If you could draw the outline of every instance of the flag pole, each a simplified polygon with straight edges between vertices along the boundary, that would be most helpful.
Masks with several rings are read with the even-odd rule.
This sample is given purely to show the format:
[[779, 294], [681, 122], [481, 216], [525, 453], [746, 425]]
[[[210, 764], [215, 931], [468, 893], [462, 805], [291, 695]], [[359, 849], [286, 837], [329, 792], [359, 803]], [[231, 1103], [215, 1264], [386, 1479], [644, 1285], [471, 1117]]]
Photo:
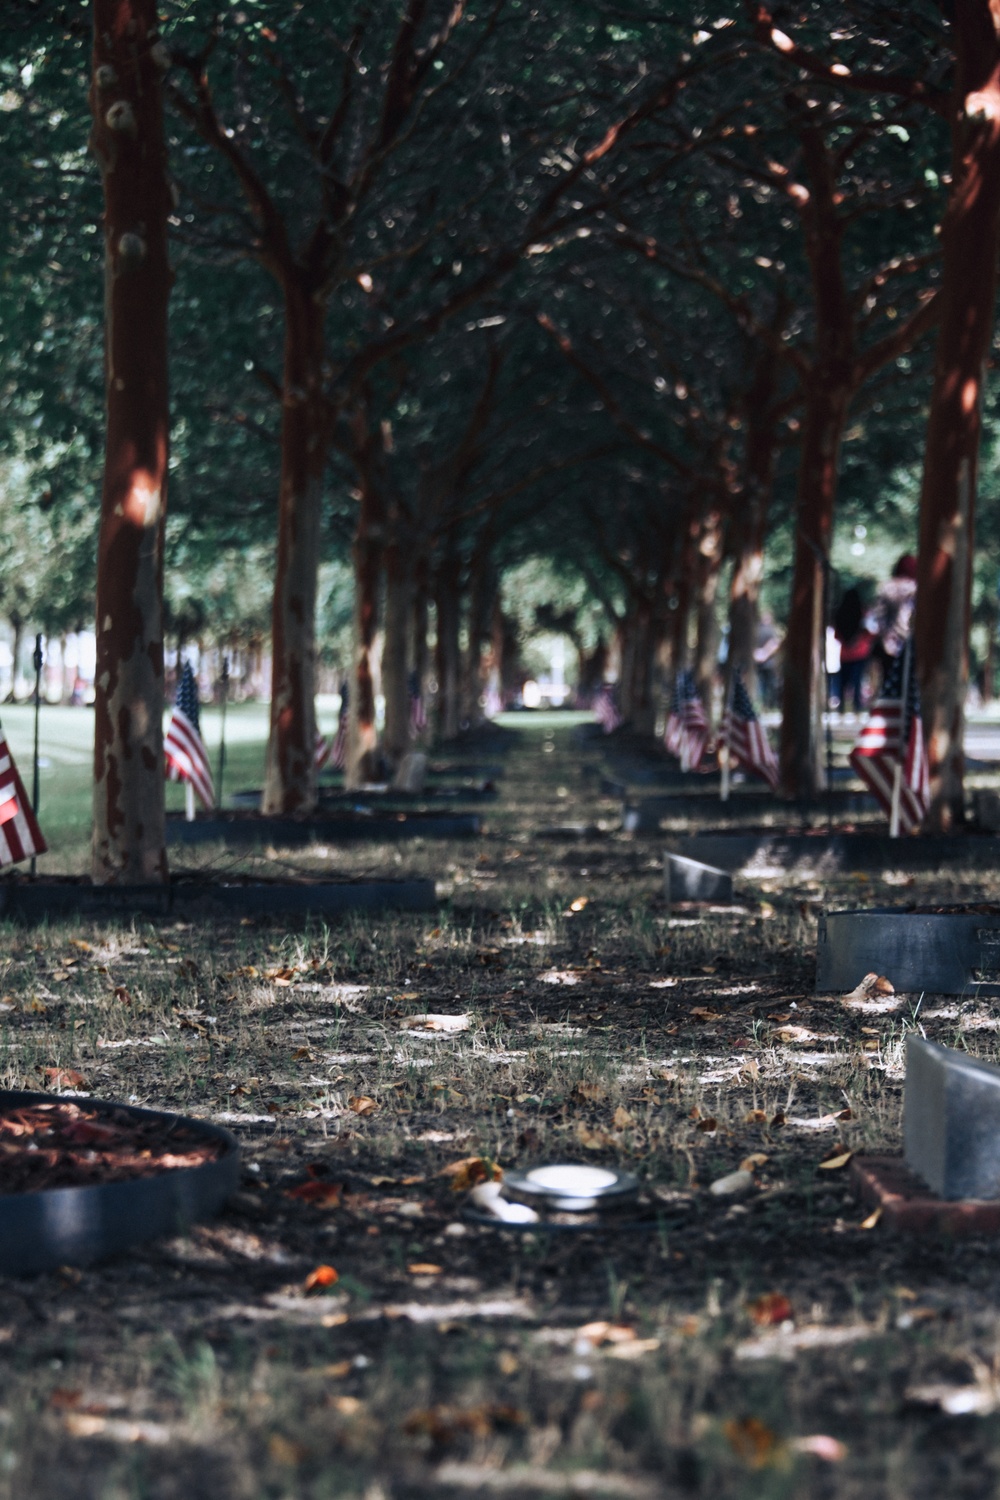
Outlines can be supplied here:
[[899, 836], [901, 791], [902, 785], [903, 759], [905, 755], [904, 731], [907, 707], [909, 700], [909, 685], [912, 662], [912, 635], [905, 644], [901, 692], [899, 724], [899, 757], [894, 768], [893, 787], [890, 817], [890, 837], [895, 838]]
[[217, 809], [222, 807], [223, 783], [226, 753], [226, 743], [225, 738], [229, 675], [229, 661], [227, 655], [223, 655], [220, 678], [222, 690], [219, 765], [219, 771], [216, 803]]
[[[720, 800], [723, 804], [729, 800], [730, 791], [731, 752], [729, 743], [727, 739], [720, 737], [720, 762], [721, 768], [720, 791]], [[722, 726], [723, 737], [725, 735], [727, 716], [731, 714], [736, 668], [731, 662], [725, 700], [723, 707]]]
[[[36, 634], [33, 661], [35, 672], [34, 706], [35, 712], [34, 723], [33, 772], [32, 807], [37, 819], [40, 797], [39, 754], [40, 712], [41, 697], [40, 692], [41, 674], [44, 663], [42, 647], [42, 634]], [[30, 873], [33, 877], [36, 872], [36, 857], [32, 855], [30, 866]]]

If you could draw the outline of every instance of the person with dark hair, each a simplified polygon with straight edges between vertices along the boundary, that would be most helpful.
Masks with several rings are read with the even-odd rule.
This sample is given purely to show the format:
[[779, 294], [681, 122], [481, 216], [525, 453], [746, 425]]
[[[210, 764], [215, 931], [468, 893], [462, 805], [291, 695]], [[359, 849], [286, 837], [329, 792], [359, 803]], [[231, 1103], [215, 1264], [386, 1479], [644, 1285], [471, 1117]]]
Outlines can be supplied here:
[[842, 712], [847, 710], [849, 698], [853, 699], [853, 711], [860, 714], [863, 710], [863, 686], [866, 667], [872, 652], [872, 637], [865, 625], [865, 614], [860, 594], [857, 588], [852, 587], [845, 592], [834, 614], [833, 621], [835, 635], [840, 644], [840, 704]]
[[917, 558], [912, 554], [903, 554], [894, 567], [892, 577], [879, 587], [873, 607], [865, 618], [865, 627], [875, 641], [875, 651], [884, 663], [900, 656], [912, 631], [916, 597]]

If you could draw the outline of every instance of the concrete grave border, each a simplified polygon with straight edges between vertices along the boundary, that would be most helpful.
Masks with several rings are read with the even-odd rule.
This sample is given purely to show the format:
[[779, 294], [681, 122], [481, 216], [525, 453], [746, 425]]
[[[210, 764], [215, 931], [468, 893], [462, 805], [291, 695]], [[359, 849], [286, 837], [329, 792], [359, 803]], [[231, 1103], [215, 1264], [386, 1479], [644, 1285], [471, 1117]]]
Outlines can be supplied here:
[[731, 831], [666, 837], [665, 846], [671, 851], [744, 876], [762, 878], [792, 873], [808, 877], [838, 873], [890, 870], [932, 870], [942, 867], [1000, 868], [1000, 836], [986, 834], [970, 835], [920, 835], [890, 839], [887, 833], [785, 833]]
[[973, 992], [989, 996], [1000, 995], [1000, 914], [964, 911], [918, 912], [902, 909], [877, 908], [827, 912], [818, 919], [816, 993], [848, 993], [858, 986], [868, 973], [884, 975], [898, 992], [960, 995]]

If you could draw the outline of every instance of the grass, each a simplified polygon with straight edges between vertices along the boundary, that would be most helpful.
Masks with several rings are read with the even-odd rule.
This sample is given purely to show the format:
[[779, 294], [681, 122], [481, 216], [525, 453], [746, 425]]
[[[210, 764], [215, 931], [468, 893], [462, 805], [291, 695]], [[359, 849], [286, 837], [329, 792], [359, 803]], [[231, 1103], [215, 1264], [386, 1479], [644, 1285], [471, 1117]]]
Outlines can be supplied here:
[[[811, 998], [817, 912], [823, 905], [907, 899], [997, 899], [1000, 877], [957, 871], [862, 881], [740, 883], [735, 909], [669, 912], [663, 902], [659, 843], [613, 832], [617, 813], [560, 720], [524, 715], [481, 840], [260, 854], [256, 869], [435, 873], [444, 893], [439, 915], [353, 918], [340, 925], [80, 923], [1, 932], [0, 1082], [38, 1087], [50, 1066], [77, 1069], [95, 1096], [133, 1099], [225, 1122], [244, 1143], [245, 1175], [238, 1198], [217, 1221], [99, 1268], [0, 1283], [0, 1500], [334, 1500], [400, 1500], [468, 1494], [841, 1500], [994, 1494], [998, 1423], [992, 1409], [999, 1332], [992, 1244], [895, 1241], [865, 1222], [844, 1172], [818, 1168], [831, 1147], [897, 1148], [904, 1037], [917, 997], [896, 996], [872, 1010]], [[645, 1235], [509, 1236], [467, 1222], [442, 1168], [476, 1154], [510, 1166], [564, 1156], [625, 1165], [661, 1192], [660, 1230]], [[930, 1036], [996, 1058], [998, 1022], [989, 1003], [925, 997], [918, 1017]], [[713, 1197], [707, 1186], [754, 1153], [755, 1188], [739, 1200]], [[468, 1014], [467, 1032], [419, 1037], [402, 1022], [423, 1011]], [[984, 1415], [954, 1417], [913, 1391], [972, 1391]], [[538, 826], [572, 818], [610, 830], [563, 844], [535, 838]], [[339, 1202], [324, 1208], [287, 1194], [309, 1179], [343, 1184]], [[61, 742], [69, 776], [75, 710], [52, 711], [52, 756]], [[308, 1273], [326, 1263], [340, 1274], [325, 1296], [305, 1291]], [[249, 785], [259, 718], [243, 710]], [[600, 1321], [629, 1330], [605, 1339]]]

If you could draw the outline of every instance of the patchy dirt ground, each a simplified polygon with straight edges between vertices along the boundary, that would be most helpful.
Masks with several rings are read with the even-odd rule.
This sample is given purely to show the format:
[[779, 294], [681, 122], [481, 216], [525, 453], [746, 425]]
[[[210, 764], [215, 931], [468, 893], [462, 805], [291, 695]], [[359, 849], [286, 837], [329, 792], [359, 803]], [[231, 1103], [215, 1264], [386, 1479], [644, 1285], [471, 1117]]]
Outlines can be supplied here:
[[[498, 796], [479, 840], [261, 855], [260, 870], [432, 873], [442, 882], [440, 916], [355, 920], [333, 928], [175, 923], [4, 929], [0, 999], [0, 1079], [7, 1087], [52, 1087], [177, 1109], [227, 1125], [245, 1147], [242, 1190], [218, 1221], [99, 1268], [0, 1282], [0, 1496], [18, 1500], [314, 1500], [355, 1495], [381, 1500], [464, 1494], [751, 1497], [979, 1497], [996, 1493], [1000, 1352], [995, 1243], [893, 1240], [850, 1194], [847, 1152], [898, 1147], [904, 1034], [918, 1019], [927, 1035], [993, 1058], [999, 1022], [989, 1002], [881, 994], [849, 1003], [811, 998], [817, 912], [825, 905], [997, 899], [1000, 879], [957, 870], [810, 884], [740, 882], [731, 908], [666, 909], [659, 840], [618, 833], [619, 803], [600, 797], [599, 750], [559, 731], [511, 736]], [[472, 1156], [511, 1167], [560, 1157], [626, 1166], [657, 1191], [662, 1211], [647, 1233], [524, 1234], [469, 1223], [446, 1168]], [[754, 1179], [741, 1197], [715, 1196], [709, 1185], [746, 1164]], [[414, 1020], [427, 1013], [467, 1018], [461, 1029], [425, 1030]], [[590, 825], [582, 838], [552, 832], [569, 821]]]

